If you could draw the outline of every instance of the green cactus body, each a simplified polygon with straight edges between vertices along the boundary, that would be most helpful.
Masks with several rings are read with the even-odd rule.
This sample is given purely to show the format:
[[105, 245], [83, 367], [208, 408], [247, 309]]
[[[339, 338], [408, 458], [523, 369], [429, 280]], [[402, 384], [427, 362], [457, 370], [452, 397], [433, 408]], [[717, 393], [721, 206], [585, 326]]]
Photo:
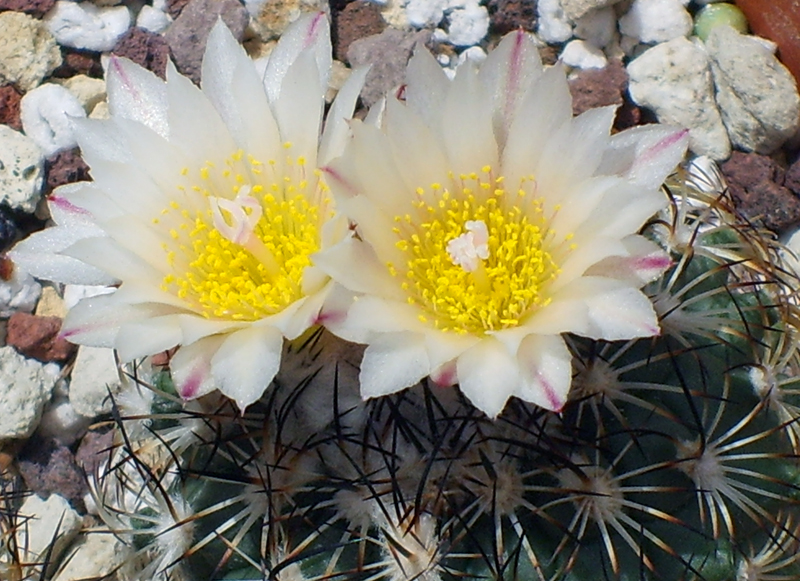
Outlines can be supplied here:
[[228, 401], [209, 396], [183, 411], [163, 375], [159, 376], [147, 426], [120, 406], [120, 448], [94, 491], [109, 525], [140, 550], [142, 579], [406, 580], [488, 579], [565, 581], [618, 580], [762, 581], [799, 578], [797, 526], [799, 416], [798, 361], [794, 343], [796, 277], [783, 268], [777, 242], [735, 216], [723, 194], [705, 193], [689, 177], [674, 176], [665, 190], [671, 205], [643, 230], [672, 253], [674, 267], [646, 288], [661, 316], [661, 337], [612, 343], [570, 337], [575, 373], [570, 402], [560, 415], [514, 400], [496, 421], [488, 420], [453, 389], [421, 385], [400, 394], [364, 403], [357, 395], [358, 350], [318, 330], [287, 347], [288, 367], [262, 399], [241, 416]]

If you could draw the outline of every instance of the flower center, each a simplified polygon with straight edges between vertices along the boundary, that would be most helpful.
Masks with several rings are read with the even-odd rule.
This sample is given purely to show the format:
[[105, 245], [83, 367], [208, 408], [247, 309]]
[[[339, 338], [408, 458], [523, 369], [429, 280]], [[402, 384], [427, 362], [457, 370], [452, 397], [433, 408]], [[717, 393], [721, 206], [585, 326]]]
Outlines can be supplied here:
[[459, 180], [453, 179], [451, 189], [434, 183], [428, 189], [418, 188], [414, 202], [415, 213], [395, 217], [396, 246], [404, 256], [404, 262], [398, 265], [387, 263], [388, 271], [400, 280], [401, 287], [407, 292], [409, 303], [421, 308], [420, 321], [432, 323], [439, 330], [480, 334], [517, 326], [523, 317], [550, 301], [546, 293], [548, 283], [557, 276], [559, 269], [552, 256], [550, 246], [552, 234], [543, 210], [543, 200], [535, 196], [535, 180], [524, 178], [515, 192], [506, 192], [503, 177], [495, 177], [487, 165], [480, 174], [461, 175]]
[[179, 193], [153, 222], [161, 225], [170, 236], [162, 245], [172, 272], [165, 275], [160, 288], [181, 298], [207, 318], [252, 321], [275, 314], [315, 289], [304, 288], [303, 271], [312, 264], [309, 256], [320, 249], [320, 227], [330, 214], [327, 188], [316, 170], [310, 184], [306, 177], [305, 159], [288, 155], [282, 165], [270, 160], [266, 165], [238, 150], [224, 162], [224, 168], [208, 162], [195, 173], [182, 169], [185, 185], [178, 185]]

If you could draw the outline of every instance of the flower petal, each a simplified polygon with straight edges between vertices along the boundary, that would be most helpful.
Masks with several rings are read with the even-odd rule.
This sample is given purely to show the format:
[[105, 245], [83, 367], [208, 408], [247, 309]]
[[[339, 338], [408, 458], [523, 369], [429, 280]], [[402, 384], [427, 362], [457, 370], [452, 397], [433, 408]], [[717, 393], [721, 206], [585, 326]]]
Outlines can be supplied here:
[[445, 150], [449, 159], [448, 169], [457, 176], [477, 171], [485, 165], [497, 167], [498, 151], [494, 135], [491, 118], [487, 113], [489, 109], [488, 99], [481, 89], [475, 69], [468, 62], [459, 67], [447, 95], [442, 113], [442, 128]]
[[353, 326], [357, 325], [362, 328], [377, 333], [385, 333], [409, 331], [418, 333], [427, 331], [427, 326], [418, 320], [419, 310], [407, 303], [384, 299], [376, 296], [368, 295], [356, 298], [349, 310], [347, 316]]
[[548, 206], [552, 207], [561, 203], [561, 193], [567, 191], [569, 184], [583, 181], [592, 176], [602, 160], [616, 112], [616, 106], [591, 109], [574, 119], [552, 135], [547, 148], [539, 161], [535, 175], [540, 191], [548, 193], [546, 197]]
[[[413, 190], [409, 189], [399, 174], [398, 167], [393, 160], [387, 136], [377, 128], [360, 123], [353, 123], [352, 128], [354, 138], [348, 151], [348, 155], [352, 160], [352, 166], [357, 173], [358, 193], [369, 200], [389, 216], [403, 215], [410, 210]], [[341, 204], [344, 200], [336, 200]]]
[[571, 96], [562, 67], [557, 65], [546, 70], [523, 98], [509, 130], [501, 161], [506, 182], [511, 187], [516, 187], [522, 177], [527, 177], [533, 173], [554, 134], [562, 126], [572, 122]]
[[[192, 160], [210, 161], [222, 167], [226, 157], [234, 153], [237, 146], [216, 110], [202, 91], [189, 80], [178, 72], [170, 61], [167, 66], [167, 95], [169, 106], [168, 119], [170, 130], [170, 142], [177, 146]], [[201, 124], [197, 119], [202, 119]]]
[[248, 323], [240, 321], [220, 320], [211, 320], [199, 315], [191, 314], [182, 314], [179, 319], [184, 344], [190, 344], [208, 336], [233, 332], [237, 331], [248, 326]]
[[409, 194], [419, 187], [429, 188], [431, 184], [445, 182], [449, 167], [447, 159], [440, 145], [440, 141], [418, 115], [395, 99], [387, 100], [385, 120], [382, 127], [386, 133], [389, 140], [389, 148], [393, 154], [395, 165], [404, 170], [399, 181], [405, 187], [404, 198], [409, 199]]
[[73, 204], [67, 199], [59, 195], [53, 195], [49, 201], [50, 212], [57, 225], [31, 235], [17, 244], [8, 254], [14, 263], [23, 270], [40, 279], [70, 284], [108, 285], [118, 283], [117, 279], [101, 269], [61, 253], [80, 240], [105, 236], [105, 232], [94, 223], [89, 212]]
[[117, 57], [112, 54], [109, 60], [106, 82], [110, 112], [112, 117], [120, 117], [144, 124], [163, 137], [169, 138], [170, 128], [167, 117], [167, 90], [164, 82], [151, 72], [124, 58]]
[[61, 253], [65, 256], [69, 256], [104, 271], [110, 276], [118, 280], [135, 279], [153, 281], [159, 281], [162, 277], [158, 270], [137, 255], [124, 248], [114, 240], [107, 237], [100, 238], [85, 238], [77, 241]]
[[211, 361], [225, 338], [224, 336], [215, 335], [201, 339], [193, 343], [180, 347], [170, 360], [170, 370], [176, 389], [181, 397], [188, 400], [197, 398], [210, 392], [217, 388], [217, 383], [211, 371]]
[[429, 51], [420, 46], [414, 53], [408, 64], [406, 72], [406, 81], [405, 96], [407, 105], [419, 115], [431, 129], [438, 130], [441, 126], [441, 114], [451, 82], [443, 72], [442, 68]]
[[174, 347], [182, 341], [182, 335], [177, 316], [173, 314], [125, 323], [121, 325], [114, 341], [114, 346], [122, 362], [128, 362], [141, 357], [158, 353]]
[[424, 336], [418, 333], [405, 332], [401, 333], [383, 334], [376, 337], [365, 351], [359, 376], [362, 396], [366, 399], [391, 394], [416, 384], [430, 373], [431, 369], [424, 344]]
[[278, 101], [273, 104], [282, 140], [292, 144], [291, 156], [303, 156], [311, 167], [316, 167], [319, 136], [324, 104], [324, 88], [318, 85], [317, 64], [312, 53], [302, 53], [291, 66], [284, 77]]
[[650, 300], [640, 291], [623, 282], [609, 278], [584, 276], [575, 280], [558, 291], [554, 296], [551, 304], [533, 314], [523, 325], [532, 332], [539, 334], [552, 334], [570, 332], [595, 339], [616, 340], [653, 336], [660, 332], [657, 318]]
[[293, 340], [300, 336], [317, 323], [321, 311], [326, 299], [328, 293], [332, 287], [332, 283], [329, 281], [328, 285], [319, 291], [296, 301], [298, 308], [286, 312], [290, 313], [288, 317], [283, 317], [281, 321], [273, 317], [269, 320], [269, 324], [279, 330], [286, 339]]
[[230, 131], [239, 147], [262, 162], [277, 158], [280, 150], [280, 138], [276, 121], [273, 117], [263, 85], [252, 62], [221, 19], [216, 22], [209, 35], [202, 63], [202, 89]]
[[501, 342], [490, 337], [481, 341], [461, 355], [457, 361], [457, 373], [460, 389], [471, 402], [491, 418], [495, 418], [504, 408], [508, 399], [519, 387], [521, 379], [518, 363]]
[[617, 134], [610, 140], [599, 173], [623, 175], [642, 188], [653, 190], [659, 188], [663, 181], [676, 167], [684, 157], [689, 141], [688, 130], [661, 125], [646, 125], [628, 129]]
[[396, 283], [369, 245], [360, 240], [351, 237], [331, 248], [316, 253], [313, 257], [315, 264], [335, 280], [353, 292], [371, 294], [404, 302], [405, 297]]
[[524, 95], [529, 89], [532, 83], [542, 72], [542, 66], [539, 54], [531, 35], [521, 29], [504, 37], [495, 49], [491, 51], [481, 66], [478, 78], [481, 86], [490, 90], [492, 96], [493, 124], [496, 138], [502, 150], [511, 124]]
[[552, 411], [560, 412], [566, 402], [572, 379], [571, 355], [561, 335], [529, 335], [521, 342], [517, 355], [523, 380], [521, 387], [516, 394], [522, 399]]
[[259, 399], [276, 375], [280, 366], [283, 338], [279, 331], [271, 327], [258, 327], [252, 326], [231, 334], [223, 341], [211, 360], [212, 373], [221, 392], [235, 401], [240, 410], [244, 411], [247, 407]]
[[586, 271], [587, 276], [602, 276], [625, 281], [639, 288], [655, 279], [662, 274], [672, 265], [672, 261], [668, 254], [657, 244], [639, 235], [632, 235], [622, 240], [628, 252], [628, 256], [611, 256], [595, 264]]
[[114, 347], [115, 339], [120, 327], [127, 323], [164, 315], [170, 314], [171, 308], [167, 306], [150, 304], [132, 305], [120, 300], [115, 294], [96, 296], [81, 300], [78, 304], [69, 311], [63, 322], [60, 335], [69, 341], [78, 344], [99, 347]]
[[589, 241], [581, 240], [575, 250], [570, 253], [560, 266], [560, 271], [556, 280], [552, 282], [549, 288], [549, 292], [556, 293], [565, 286], [570, 284], [577, 278], [585, 274], [588, 269], [595, 264], [611, 256], [624, 255], [626, 251], [625, 247], [619, 239], [606, 236], [595, 236]]
[[64, 224], [70, 217], [64, 217], [62, 212], [83, 214], [87, 222], [93, 224], [99, 234], [104, 232], [94, 222], [112, 219], [124, 215], [123, 211], [106, 193], [91, 182], [75, 182], [58, 187], [48, 198], [48, 207], [52, 220], [59, 225]]
[[132, 157], [128, 145], [124, 137], [119, 131], [119, 122], [122, 118], [101, 119], [88, 119], [73, 119], [72, 123], [75, 129], [75, 137], [81, 150], [81, 155], [84, 161], [91, 167], [102, 161], [110, 161], [122, 163], [131, 163]]
[[327, 87], [327, 78], [332, 64], [330, 32], [326, 16], [323, 12], [301, 15], [283, 34], [275, 48], [270, 54], [263, 80], [270, 102], [276, 102], [281, 91], [285, 76], [292, 65], [303, 52], [310, 51], [313, 55], [318, 73], [319, 87], [323, 88]]
[[317, 165], [325, 165], [341, 154], [350, 135], [349, 125], [354, 109], [370, 67], [360, 67], [352, 71], [335, 98], [327, 115], [323, 132], [320, 141]]
[[[347, 199], [340, 199], [338, 206], [340, 211], [356, 224], [356, 231], [361, 239], [372, 247], [378, 259], [382, 264], [391, 263], [396, 265], [403, 264], [406, 259], [396, 246], [397, 239], [393, 237], [392, 231], [395, 226], [395, 222], [389, 218], [379, 206], [365, 196], [360, 195]], [[405, 212], [395, 215], [403, 215]], [[387, 193], [387, 197], [392, 194]]]

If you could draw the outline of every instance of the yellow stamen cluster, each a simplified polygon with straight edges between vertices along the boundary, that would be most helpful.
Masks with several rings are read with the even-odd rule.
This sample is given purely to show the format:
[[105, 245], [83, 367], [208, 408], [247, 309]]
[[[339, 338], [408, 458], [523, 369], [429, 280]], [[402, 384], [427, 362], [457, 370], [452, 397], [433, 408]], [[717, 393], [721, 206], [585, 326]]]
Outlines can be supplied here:
[[[277, 313], [303, 296], [302, 283], [304, 269], [312, 264], [309, 256], [320, 249], [320, 224], [329, 217], [327, 189], [316, 171], [311, 182], [305, 179], [305, 159], [288, 157], [282, 165], [271, 160], [266, 165], [238, 151], [226, 160], [222, 169], [207, 161], [195, 174], [187, 169], [181, 171], [187, 185], [179, 185], [176, 197], [154, 222], [162, 225], [168, 236], [162, 245], [172, 271], [163, 278], [161, 289], [182, 298], [195, 310], [207, 318], [252, 321]], [[273, 256], [278, 268], [269, 268], [246, 248], [226, 238], [215, 227], [209, 199], [216, 197], [233, 199], [242, 187], [248, 187], [250, 195], [262, 205], [262, 215], [251, 232]]]
[[[503, 177], [495, 177], [487, 165], [480, 175], [473, 173], [451, 180], [451, 188], [433, 183], [428, 189], [418, 188], [413, 204], [415, 213], [395, 217], [396, 246], [406, 258], [403, 264], [386, 263], [389, 272], [401, 280], [401, 286], [408, 294], [408, 302], [421, 308], [420, 320], [445, 331], [479, 334], [517, 326], [525, 315], [549, 303], [546, 286], [560, 272], [549, 248], [552, 237], [541, 199], [535, 197], [535, 180], [524, 179], [515, 192], [506, 192]], [[488, 229], [488, 257], [473, 271], [468, 271], [455, 263], [447, 251], [448, 242], [464, 235], [467, 221], [482, 221]]]

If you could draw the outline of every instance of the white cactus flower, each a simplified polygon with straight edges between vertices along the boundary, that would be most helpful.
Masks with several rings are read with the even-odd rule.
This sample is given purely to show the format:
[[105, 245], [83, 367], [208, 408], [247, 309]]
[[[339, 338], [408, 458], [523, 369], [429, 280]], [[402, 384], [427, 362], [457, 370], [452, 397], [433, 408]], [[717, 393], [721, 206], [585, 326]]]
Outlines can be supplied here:
[[637, 234], [644, 222], [667, 203], [659, 185], [683, 157], [687, 144], [687, 132], [655, 124], [610, 135], [615, 107], [598, 108], [573, 119], [565, 73], [559, 65], [544, 71], [532, 38], [521, 31], [509, 34], [478, 68], [465, 62], [451, 82], [426, 50], [418, 51], [410, 62], [402, 98], [388, 98], [379, 124], [353, 122], [353, 138], [342, 156], [323, 169], [339, 209], [357, 225], [353, 236], [315, 256], [316, 264], [356, 296], [344, 320], [328, 322], [331, 329], [343, 337], [367, 344], [360, 374], [362, 396], [375, 397], [403, 390], [428, 376], [441, 385], [458, 384], [465, 395], [489, 416], [497, 416], [512, 395], [554, 411], [563, 408], [572, 379], [571, 357], [562, 336], [565, 332], [608, 341], [658, 335], [657, 315], [641, 287], [667, 269], [671, 260], [657, 245]]
[[312, 264], [311, 255], [347, 235], [347, 223], [334, 217], [330, 196], [319, 168], [341, 152], [348, 134], [348, 122], [367, 71], [355, 71], [337, 96], [321, 132], [325, 93], [331, 62], [329, 27], [321, 12], [301, 17], [283, 36], [270, 57], [264, 77], [221, 21], [212, 28], [204, 57], [201, 90], [169, 65], [166, 82], [127, 60], [111, 57], [107, 78], [111, 116], [110, 120], [75, 120], [76, 135], [94, 181], [68, 185], [57, 190], [49, 203], [56, 226], [27, 238], [10, 255], [36, 276], [69, 283], [119, 285], [114, 294], [84, 299], [67, 315], [61, 333], [75, 343], [116, 348], [123, 362], [179, 346], [170, 364], [179, 393], [188, 400], [218, 388], [244, 408], [259, 398], [278, 372], [284, 338], [293, 340], [321, 319], [333, 285], [328, 277]]

